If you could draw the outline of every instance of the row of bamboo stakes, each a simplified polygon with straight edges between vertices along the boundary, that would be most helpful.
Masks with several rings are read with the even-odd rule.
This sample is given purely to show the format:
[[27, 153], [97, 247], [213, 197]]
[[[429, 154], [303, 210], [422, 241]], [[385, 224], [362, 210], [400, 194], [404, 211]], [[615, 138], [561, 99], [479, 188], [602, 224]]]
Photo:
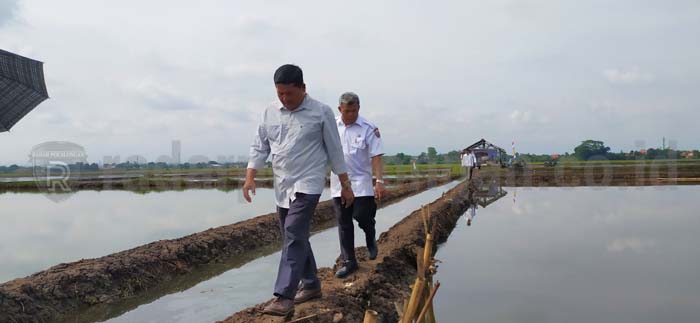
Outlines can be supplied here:
[[[417, 277], [415, 282], [412, 287], [412, 291], [409, 300], [404, 299], [402, 306], [395, 302], [395, 306], [400, 318], [399, 323], [436, 323], [433, 308], [432, 302], [435, 295], [440, 286], [440, 282], [433, 283], [433, 277], [437, 270], [437, 260], [433, 258], [433, 252], [435, 229], [431, 220], [430, 205], [420, 207], [426, 236], [423, 254], [417, 253]], [[379, 316], [377, 312], [372, 310], [365, 311], [364, 323], [375, 323], [379, 322]]]

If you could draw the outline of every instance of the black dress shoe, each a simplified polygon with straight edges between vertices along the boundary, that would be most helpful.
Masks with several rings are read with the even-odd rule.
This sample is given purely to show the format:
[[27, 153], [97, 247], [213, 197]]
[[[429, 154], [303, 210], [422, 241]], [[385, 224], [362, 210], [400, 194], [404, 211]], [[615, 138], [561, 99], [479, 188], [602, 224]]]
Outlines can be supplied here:
[[352, 261], [345, 261], [345, 262], [344, 266], [339, 269], [336, 273], [336, 277], [339, 278], [344, 278], [350, 274], [358, 269], [358, 266], [356, 261], [354, 260], [350, 260]]

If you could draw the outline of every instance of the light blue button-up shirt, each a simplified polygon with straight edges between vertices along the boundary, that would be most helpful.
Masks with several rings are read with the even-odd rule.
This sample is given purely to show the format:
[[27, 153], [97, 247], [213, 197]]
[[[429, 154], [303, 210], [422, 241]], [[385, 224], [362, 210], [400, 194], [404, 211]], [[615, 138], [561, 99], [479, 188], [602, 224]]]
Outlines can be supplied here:
[[330, 163], [331, 169], [335, 174], [342, 174], [347, 172], [343, 151], [336, 125], [334, 114], [330, 107], [312, 98], [307, 94], [299, 107], [291, 111], [278, 102], [269, 105], [265, 110], [250, 148], [248, 168], [260, 169], [271, 154], [276, 202], [279, 207], [289, 208], [289, 201], [295, 199], [295, 193], [321, 194], [325, 186], [326, 165]]

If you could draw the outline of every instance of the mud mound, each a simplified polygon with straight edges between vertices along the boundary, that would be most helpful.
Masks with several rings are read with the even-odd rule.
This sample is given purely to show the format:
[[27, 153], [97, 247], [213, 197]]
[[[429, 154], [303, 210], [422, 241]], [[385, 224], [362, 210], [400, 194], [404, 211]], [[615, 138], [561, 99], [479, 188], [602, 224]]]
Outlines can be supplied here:
[[[416, 210], [379, 237], [379, 255], [376, 260], [368, 260], [365, 255], [364, 248], [357, 248], [361, 268], [344, 280], [335, 278], [334, 273], [335, 268], [323, 268], [319, 270], [319, 277], [322, 281], [323, 295], [321, 299], [312, 301], [296, 306], [293, 320], [308, 317], [302, 322], [362, 322], [365, 309], [373, 309], [380, 313], [384, 322], [396, 322], [398, 319], [394, 304], [405, 296], [409, 291], [409, 285], [415, 280], [416, 270], [416, 253], [421, 251], [426, 239], [420, 210]], [[452, 189], [430, 205], [431, 218], [436, 230], [435, 238], [438, 243], [445, 242], [461, 215], [466, 211], [470, 203], [470, 193], [474, 190], [465, 182]], [[260, 304], [254, 307], [248, 308], [233, 315], [222, 322], [227, 323], [272, 322], [284, 322], [285, 318], [263, 315], [261, 311], [265, 304]]]

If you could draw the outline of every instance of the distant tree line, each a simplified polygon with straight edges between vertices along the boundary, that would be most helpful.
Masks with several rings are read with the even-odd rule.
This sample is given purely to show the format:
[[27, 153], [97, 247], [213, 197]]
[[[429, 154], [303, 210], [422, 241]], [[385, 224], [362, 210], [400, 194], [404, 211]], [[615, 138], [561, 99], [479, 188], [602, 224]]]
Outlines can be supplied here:
[[[692, 153], [692, 159], [700, 159], [700, 151], [696, 150], [675, 150], [668, 148], [652, 148], [626, 152], [622, 151], [616, 152], [612, 152], [610, 147], [606, 146], [603, 141], [593, 140], [586, 140], [574, 148], [573, 154], [565, 153], [558, 156], [562, 161], [571, 160], [585, 161], [598, 159], [603, 160], [645, 160], [668, 159], [674, 159], [685, 158], [685, 154]], [[552, 160], [555, 155], [539, 154], [519, 154], [519, 157], [524, 159], [529, 162], [543, 162]]]
[[383, 159], [385, 164], [390, 165], [409, 165], [415, 160], [416, 164], [451, 164], [460, 163], [460, 151], [456, 150], [453, 150], [443, 154], [438, 153], [435, 147], [428, 147], [426, 151], [419, 154], [420, 155], [414, 156], [408, 155], [402, 152], [395, 155], [385, 155]]
[[[572, 154], [568, 152], [553, 155], [543, 154], [518, 154], [518, 158], [522, 158], [528, 162], [546, 162], [556, 157], [562, 160], [575, 160], [584, 161], [594, 159], [621, 160], [644, 160], [684, 158], [685, 154], [692, 153], [692, 158], [700, 160], [700, 150], [675, 150], [668, 148], [652, 148], [644, 150], [624, 152], [612, 152], [610, 147], [606, 146], [603, 141], [589, 139], [576, 146]], [[150, 162], [146, 163], [126, 162], [115, 164], [108, 164], [101, 166], [95, 163], [80, 163], [69, 165], [71, 170], [90, 171], [97, 171], [101, 169], [120, 170], [159, 170], [182, 169], [223, 168], [243, 168], [247, 167], [247, 162], [234, 162], [222, 163], [214, 161], [194, 163], [172, 164], [161, 162]], [[409, 165], [414, 161], [418, 164], [455, 164], [460, 163], [460, 150], [453, 150], [442, 154], [437, 151], [435, 147], [428, 147], [426, 151], [414, 156], [401, 152], [394, 155], [384, 155], [384, 163], [388, 165]], [[0, 174], [6, 174], [32, 172], [32, 168], [20, 166], [14, 164], [9, 166], [0, 166]], [[269, 161], [266, 166], [270, 167]]]
[[23, 167], [21, 167], [15, 164], [8, 166], [0, 166], [0, 173], [6, 174], [15, 173], [19, 170], [23, 169]]

